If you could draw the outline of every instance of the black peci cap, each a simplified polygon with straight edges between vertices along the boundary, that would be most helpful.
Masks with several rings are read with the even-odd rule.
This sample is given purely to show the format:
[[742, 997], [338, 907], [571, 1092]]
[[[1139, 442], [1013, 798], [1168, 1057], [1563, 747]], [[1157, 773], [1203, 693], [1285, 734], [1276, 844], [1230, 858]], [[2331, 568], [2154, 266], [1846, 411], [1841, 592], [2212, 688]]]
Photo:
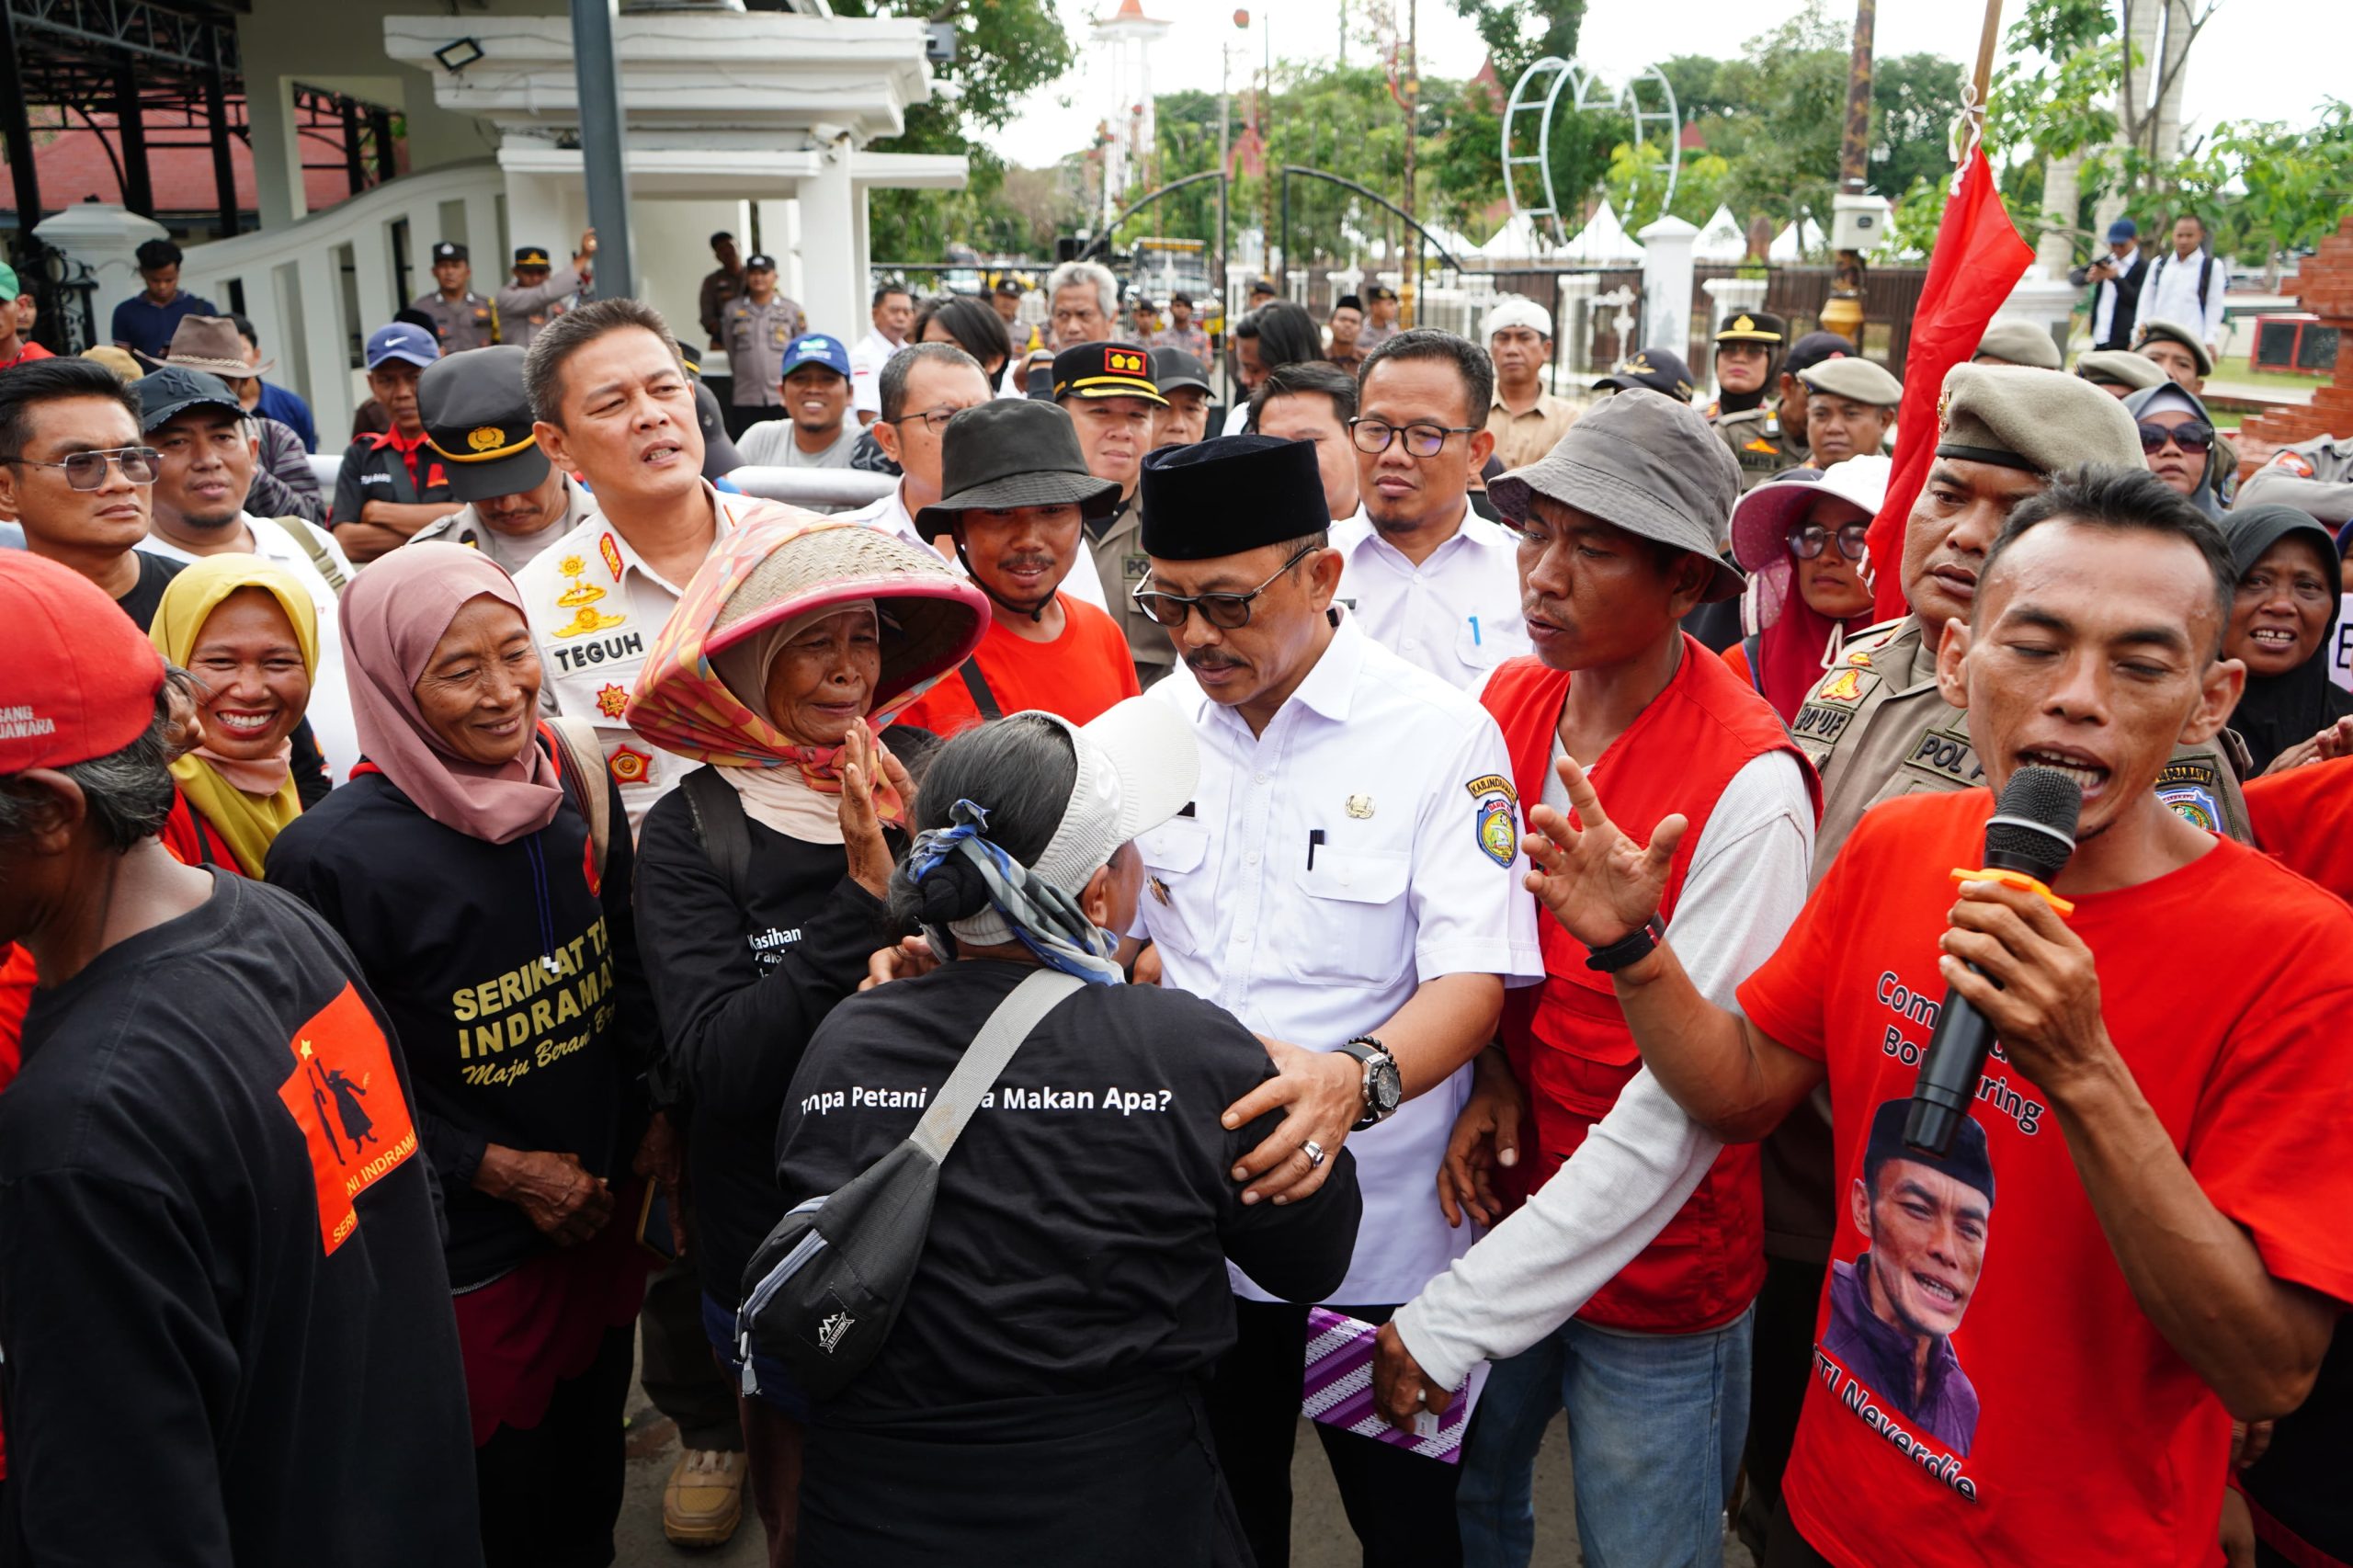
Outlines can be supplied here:
[[447, 461], [451, 494], [467, 504], [531, 490], [545, 481], [551, 464], [537, 444], [523, 374], [525, 349], [501, 345], [444, 356], [426, 369], [417, 385], [418, 410], [429, 446]]
[[1170, 560], [1206, 560], [1238, 554], [1323, 532], [1332, 527], [1313, 443], [1257, 435], [1239, 435], [1154, 450], [1144, 458], [1141, 484], [1143, 516], [1141, 542], [1146, 554]]

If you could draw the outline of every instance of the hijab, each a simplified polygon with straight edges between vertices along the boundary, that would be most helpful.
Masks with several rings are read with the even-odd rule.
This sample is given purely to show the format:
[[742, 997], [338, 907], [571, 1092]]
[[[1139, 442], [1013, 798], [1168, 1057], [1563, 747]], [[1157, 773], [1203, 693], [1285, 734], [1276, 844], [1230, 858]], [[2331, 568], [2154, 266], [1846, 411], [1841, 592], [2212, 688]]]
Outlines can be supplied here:
[[[831, 845], [845, 842], [839, 820], [840, 748], [793, 742], [786, 749], [794, 767], [723, 767], [720, 775], [740, 793], [746, 814], [782, 834], [808, 842]], [[794, 639], [813, 627], [841, 615], [858, 616], [880, 632], [875, 600], [865, 598], [828, 605], [782, 620], [709, 658], [714, 675], [749, 714], [767, 714], [767, 685], [774, 663]]]
[[[2138, 423], [2153, 413], [2177, 411], [2188, 413], [2212, 430], [2214, 419], [2200, 399], [2178, 384], [2170, 381], [2132, 393], [2122, 400], [2124, 408]], [[2220, 489], [2222, 474], [2222, 440], [2219, 431], [2211, 437], [2198, 488], [2188, 498], [2211, 518], [2221, 521], [2223, 510]]]
[[501, 846], [544, 828], [555, 817], [564, 795], [554, 765], [535, 740], [506, 763], [494, 766], [460, 759], [428, 725], [414, 692], [438, 642], [464, 606], [478, 597], [489, 597], [524, 615], [519, 595], [506, 573], [479, 550], [427, 540], [405, 544], [358, 573], [342, 597], [341, 631], [358, 744], [367, 759], [431, 820], [472, 837]]
[[[1797, 575], [1801, 566], [1783, 540], [1778, 552], [1749, 576], [1741, 604], [1744, 633], [1758, 639], [1752, 674], [1756, 687], [1785, 723], [1792, 722], [1809, 692], [1843, 656], [1845, 640], [1875, 623], [1875, 607], [1869, 602], [1853, 616], [1833, 619], [1807, 603]], [[1852, 564], [1867, 590], [1875, 580], [1869, 556]], [[1801, 522], [1813, 517], [1812, 506], [1797, 514]], [[1824, 542], [1825, 551], [1838, 550], [1835, 537]]]
[[[291, 739], [282, 740], [270, 756], [256, 760], [228, 757], [204, 745], [173, 762], [170, 769], [180, 793], [222, 838], [246, 876], [259, 878], [267, 849], [278, 833], [300, 814], [301, 804], [290, 769]], [[168, 663], [186, 668], [212, 613], [233, 594], [250, 588], [267, 591], [278, 602], [295, 635], [306, 675], [315, 681], [318, 662], [316, 610], [304, 586], [284, 569], [256, 555], [234, 553], [198, 559], [176, 575], [164, 592], [151, 627], [151, 640]]]
[[2260, 773], [2283, 751], [2306, 739], [2340, 716], [2353, 711], [2353, 694], [2335, 685], [2329, 676], [2330, 655], [2341, 599], [2335, 591], [2337, 557], [2334, 539], [2326, 527], [2300, 510], [2280, 505], [2258, 505], [2230, 516], [2226, 538], [2237, 574], [2243, 577], [2276, 542], [2291, 538], [2310, 544], [2330, 587], [2330, 611], [2317, 648], [2302, 664], [2282, 675], [2265, 676], [2250, 674], [2239, 703], [2228, 722], [2248, 744], [2256, 772]]

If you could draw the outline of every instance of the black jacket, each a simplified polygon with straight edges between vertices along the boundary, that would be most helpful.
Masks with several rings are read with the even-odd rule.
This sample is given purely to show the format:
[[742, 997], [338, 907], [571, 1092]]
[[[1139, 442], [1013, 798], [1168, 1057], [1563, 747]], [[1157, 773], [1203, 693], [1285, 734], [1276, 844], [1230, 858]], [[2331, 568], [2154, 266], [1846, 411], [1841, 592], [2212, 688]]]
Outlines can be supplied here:
[[2093, 306], [2095, 320], [2097, 287], [2114, 287], [2117, 298], [2112, 311], [2108, 336], [2093, 346], [2096, 349], [2130, 349], [2137, 314], [2139, 298], [2150, 270], [2153, 259], [2146, 250], [2139, 251], [2134, 266], [2120, 277], [2096, 286], [2092, 284], [2088, 275], [2091, 264], [2070, 269], [2069, 281], [2077, 287], [2095, 287]]
[[0, 1490], [0, 1562], [187, 1563], [206, 1568], [381, 1568], [481, 1563], [466, 1387], [425, 1158], [419, 1158], [409, 1090], [389, 1025], [343, 945], [315, 915], [282, 892], [216, 871], [211, 898], [197, 910], [117, 944], [61, 986], [37, 994], [24, 1025], [24, 1070], [0, 1099], [0, 1403], [6, 1423], [8, 1484]]

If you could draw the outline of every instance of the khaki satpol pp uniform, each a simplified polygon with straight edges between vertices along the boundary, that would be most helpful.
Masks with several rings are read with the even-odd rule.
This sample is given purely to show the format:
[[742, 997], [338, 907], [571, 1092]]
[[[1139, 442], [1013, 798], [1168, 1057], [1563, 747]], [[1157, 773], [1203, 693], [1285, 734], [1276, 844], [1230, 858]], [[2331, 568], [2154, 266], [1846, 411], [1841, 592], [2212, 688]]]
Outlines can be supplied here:
[[[1936, 657], [1915, 616], [1870, 628], [1847, 644], [1844, 661], [1812, 689], [1791, 725], [1792, 734], [1822, 777], [1824, 809], [1813, 880], [1816, 882], [1869, 807], [1899, 795], [1982, 787], [1985, 775], [1968, 736], [1966, 711], [1948, 705], [1935, 682]], [[2198, 826], [2251, 843], [2248, 816], [2224, 734], [2203, 745], [2177, 747], [2155, 786], [2165, 803]]]
[[[1748, 409], [1727, 413], [1713, 403], [1704, 413], [1739, 464], [1742, 493], [1787, 469], [1806, 464], [1811, 457], [1803, 430], [1787, 431], [1774, 403], [1768, 402]], [[1768, 370], [1768, 387], [1786, 351], [1788, 329], [1783, 318], [1766, 311], [1741, 312], [1723, 321], [1712, 343], [1748, 343], [1763, 346], [1773, 355], [1774, 366]]]

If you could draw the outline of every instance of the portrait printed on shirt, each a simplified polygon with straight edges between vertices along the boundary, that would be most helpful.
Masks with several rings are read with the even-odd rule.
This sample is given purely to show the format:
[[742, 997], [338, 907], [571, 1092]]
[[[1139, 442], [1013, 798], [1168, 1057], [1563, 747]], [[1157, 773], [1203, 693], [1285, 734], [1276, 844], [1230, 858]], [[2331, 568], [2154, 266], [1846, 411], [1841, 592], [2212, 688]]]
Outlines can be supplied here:
[[1848, 1218], [1863, 1238], [1864, 1250], [1850, 1261], [1832, 1264], [1827, 1315], [1818, 1349], [1815, 1369], [1842, 1404], [1893, 1439], [1899, 1427], [1916, 1449], [1941, 1448], [1954, 1462], [1970, 1453], [1979, 1414], [1978, 1396], [1951, 1344], [1976, 1290], [1986, 1251], [1995, 1189], [1985, 1131], [1974, 1119], [1962, 1119], [1951, 1151], [1941, 1157], [1905, 1146], [1904, 1133], [1909, 1097], [1884, 1101], [1874, 1115], [1860, 1172], [1846, 1195]]

